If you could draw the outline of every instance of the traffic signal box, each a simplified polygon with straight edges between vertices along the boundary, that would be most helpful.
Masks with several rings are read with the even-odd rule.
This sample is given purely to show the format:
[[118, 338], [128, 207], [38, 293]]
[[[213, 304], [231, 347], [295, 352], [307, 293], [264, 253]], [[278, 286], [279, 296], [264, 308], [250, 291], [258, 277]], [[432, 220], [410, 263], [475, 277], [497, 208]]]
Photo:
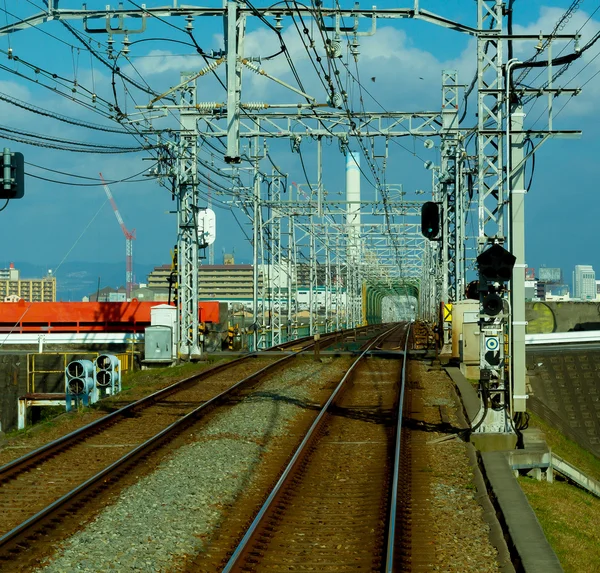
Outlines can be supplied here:
[[24, 157], [22, 153], [16, 152], [10, 152], [9, 148], [4, 148], [2, 155], [0, 178], [0, 199], [21, 199], [24, 195]]
[[504, 300], [504, 294], [508, 288], [506, 284], [511, 278], [516, 258], [499, 244], [494, 244], [477, 257], [479, 272], [479, 278], [476, 284], [469, 285], [472, 296], [474, 288], [478, 288], [480, 304], [480, 321], [482, 337], [481, 346], [481, 381], [488, 385], [496, 379], [501, 379], [505, 354], [504, 349], [505, 328], [509, 317], [505, 317]]
[[430, 201], [431, 202], [426, 202], [422, 205], [421, 214], [421, 232], [428, 240], [436, 240], [440, 232], [440, 213], [438, 204]]

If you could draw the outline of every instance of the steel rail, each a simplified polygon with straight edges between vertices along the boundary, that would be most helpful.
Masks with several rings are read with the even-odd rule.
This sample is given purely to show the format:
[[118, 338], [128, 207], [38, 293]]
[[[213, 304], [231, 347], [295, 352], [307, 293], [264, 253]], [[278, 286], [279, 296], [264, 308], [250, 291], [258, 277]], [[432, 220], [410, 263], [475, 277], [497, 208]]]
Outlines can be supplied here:
[[141, 406], [148, 406], [158, 399], [171, 395], [191, 383], [202, 380], [240, 363], [257, 355], [252, 353], [226, 363], [220, 364], [181, 380], [127, 405], [105, 416], [48, 443], [0, 467], [0, 483], [6, 479], [6, 475], [12, 470], [16, 470], [44, 454], [49, 454], [74, 441], [85, 434], [116, 422], [118, 418], [123, 417], [131, 411]]
[[[232, 394], [243, 386], [259, 379], [266, 374], [276, 370], [286, 363], [291, 361], [311, 347], [315, 343], [309, 338], [311, 344], [281, 358], [239, 381], [174, 422], [103, 469], [11, 530], [0, 537], [0, 551], [5, 552], [10, 543], [14, 544], [17, 539], [31, 531], [34, 526], [66, 504], [89, 489], [98, 482], [117, 472], [127, 464], [148, 453], [151, 448], [158, 445], [160, 441], [170, 436], [174, 437], [188, 425], [194, 422], [198, 416], [215, 406], [224, 398]], [[121, 414], [152, 399], [161, 397], [169, 390], [175, 391], [181, 386], [209, 376], [256, 355], [254, 352], [246, 356], [210, 369], [199, 374], [185, 379], [116, 411], [42, 447], [0, 468], [0, 482], [2, 475], [25, 465], [41, 455], [48, 456], [54, 450], [77, 440], [87, 433], [91, 433], [109, 422], [116, 422], [115, 415]]]
[[357, 366], [373, 347], [390, 334], [400, 328], [402, 324], [392, 327], [376, 337], [356, 359], [338, 384], [314, 421], [269, 495], [227, 563], [221, 573], [230, 573], [237, 564], [240, 558], [246, 550], [249, 542], [284, 485], [290, 475], [294, 470], [300, 458], [307, 448], [307, 444], [312, 441], [317, 434], [317, 429], [322, 423], [330, 407]]
[[392, 485], [392, 492], [388, 525], [385, 573], [393, 573], [394, 569], [394, 555], [395, 533], [395, 527], [397, 516], [398, 487], [399, 481], [401, 446], [401, 435], [403, 416], [404, 401], [406, 382], [407, 353], [411, 327], [410, 322], [406, 334], [406, 338], [404, 348], [404, 358], [401, 373], [401, 385], [398, 408], [398, 416], [396, 430], [396, 439], [394, 459], [394, 465]]
[[[318, 339], [322, 347], [324, 343], [329, 345], [335, 342], [340, 335], [343, 337], [352, 332], [362, 333], [377, 325], [368, 325], [359, 327], [331, 332], [321, 334], [322, 338]], [[308, 340], [314, 340], [314, 335], [311, 335], [297, 339], [287, 341], [285, 342], [274, 346], [265, 350], [284, 350], [289, 347], [293, 347], [299, 343]]]
[[26, 532], [45, 517], [51, 514], [71, 500], [88, 489], [97, 482], [113, 473], [125, 464], [147, 453], [149, 449], [162, 439], [174, 434], [177, 429], [184, 430], [187, 424], [192, 422], [204, 411], [214, 406], [225, 397], [231, 394], [242, 386], [259, 379], [264, 375], [297, 357], [300, 352], [288, 355], [265, 367], [245, 378], [204, 403], [168, 426], [123, 456], [58, 499], [5, 534], [0, 537], [0, 550], [4, 550], [7, 544]]
[[[244, 361], [258, 356], [257, 351], [225, 363], [216, 365], [208, 369], [176, 382], [117, 410], [42, 446], [0, 467], [0, 483], [8, 479], [8, 475], [22, 470], [29, 466], [29, 462], [36, 460], [44, 454], [49, 455], [54, 452], [73, 443], [87, 433], [98, 430], [116, 422], [120, 418], [126, 416], [130, 411], [142, 407], [147, 407], [159, 399], [164, 398], [182, 389], [189, 384], [203, 380]], [[294, 355], [307, 351], [314, 345], [312, 336], [295, 340], [295, 344], [306, 342], [312, 343], [295, 352]], [[339, 331], [343, 334], [349, 331]], [[277, 349], [280, 345], [271, 348]]]

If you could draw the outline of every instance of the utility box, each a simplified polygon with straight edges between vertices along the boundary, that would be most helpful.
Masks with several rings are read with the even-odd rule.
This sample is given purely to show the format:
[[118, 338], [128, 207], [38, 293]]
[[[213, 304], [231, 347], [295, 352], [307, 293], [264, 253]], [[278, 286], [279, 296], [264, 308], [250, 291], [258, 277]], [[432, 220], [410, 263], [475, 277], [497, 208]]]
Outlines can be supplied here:
[[463, 316], [462, 343], [461, 362], [470, 363], [475, 363], [479, 364], [480, 350], [480, 330], [478, 322], [478, 312], [465, 312]]
[[177, 308], [174, 306], [166, 304], [160, 304], [150, 308], [151, 326], [165, 326], [171, 328], [172, 344], [172, 348], [171, 357], [175, 360], [177, 356], [176, 349], [178, 345], [177, 313]]
[[174, 359], [173, 330], [168, 326], [164, 326], [158, 325], [145, 328], [145, 362], [154, 362], [171, 363]]
[[468, 299], [453, 303], [452, 310], [452, 352], [451, 357], [455, 359], [461, 359], [460, 338], [463, 333], [463, 326], [465, 315], [466, 314], [471, 317], [473, 313], [479, 314], [479, 301]]
[[165, 304], [161, 304], [151, 307], [150, 311], [151, 326], [169, 326], [174, 332], [176, 325], [176, 314], [177, 310], [175, 306]]

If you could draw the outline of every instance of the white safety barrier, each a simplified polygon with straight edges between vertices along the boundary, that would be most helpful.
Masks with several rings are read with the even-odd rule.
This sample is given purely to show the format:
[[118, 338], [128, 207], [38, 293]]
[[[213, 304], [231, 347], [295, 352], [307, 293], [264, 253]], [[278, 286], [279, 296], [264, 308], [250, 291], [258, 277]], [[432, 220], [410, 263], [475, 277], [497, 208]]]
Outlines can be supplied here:
[[560, 344], [579, 343], [596, 342], [600, 342], [600, 331], [578, 331], [576, 332], [550, 333], [546, 334], [527, 334], [525, 337], [525, 341], [526, 345], [537, 345]]

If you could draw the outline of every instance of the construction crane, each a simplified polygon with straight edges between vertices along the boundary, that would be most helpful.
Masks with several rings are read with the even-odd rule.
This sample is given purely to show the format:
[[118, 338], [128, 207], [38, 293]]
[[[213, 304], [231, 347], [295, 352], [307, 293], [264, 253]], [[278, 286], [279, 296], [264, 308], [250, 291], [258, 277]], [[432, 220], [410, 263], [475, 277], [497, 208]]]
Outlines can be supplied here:
[[130, 233], [127, 229], [121, 216], [109, 187], [105, 181], [101, 173], [99, 173], [104, 189], [109, 200], [118, 222], [122, 230], [126, 240], [126, 296], [127, 300], [131, 300], [131, 295], [133, 284], [133, 242], [136, 238], [134, 228]]

